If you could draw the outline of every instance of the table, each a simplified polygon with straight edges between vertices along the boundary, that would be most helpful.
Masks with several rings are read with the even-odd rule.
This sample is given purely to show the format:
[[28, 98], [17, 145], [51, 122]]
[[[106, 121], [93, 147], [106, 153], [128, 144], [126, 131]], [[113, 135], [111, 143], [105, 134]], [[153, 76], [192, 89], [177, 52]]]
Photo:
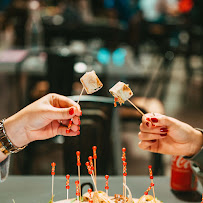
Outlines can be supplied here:
[[[6, 181], [0, 184], [0, 202], [5, 203], [12, 203], [12, 199], [14, 199], [16, 203], [48, 203], [51, 197], [51, 176], [14, 176], [10, 175]], [[156, 196], [165, 203], [183, 203], [183, 201], [178, 200], [173, 194], [170, 189], [170, 178], [165, 176], [156, 177], [158, 176], [154, 177], [155, 189]], [[127, 176], [127, 184], [131, 191], [134, 197], [138, 197], [142, 196], [144, 191], [147, 189], [150, 184], [150, 180], [148, 176]], [[58, 201], [66, 198], [65, 180], [66, 182], [65, 176], [55, 176], [55, 180], [54, 191], [55, 196], [54, 200]], [[109, 181], [109, 195], [120, 194], [122, 193], [122, 176], [110, 176]], [[75, 197], [75, 183], [74, 183], [77, 178], [76, 176], [70, 176], [70, 184], [69, 197]], [[97, 179], [97, 184], [98, 190], [104, 190], [105, 184], [105, 178], [100, 176]], [[92, 183], [91, 176], [81, 176], [81, 183], [90, 182]], [[199, 183], [198, 191], [202, 191], [202, 188]], [[84, 193], [90, 187], [86, 186], [84, 188]]]

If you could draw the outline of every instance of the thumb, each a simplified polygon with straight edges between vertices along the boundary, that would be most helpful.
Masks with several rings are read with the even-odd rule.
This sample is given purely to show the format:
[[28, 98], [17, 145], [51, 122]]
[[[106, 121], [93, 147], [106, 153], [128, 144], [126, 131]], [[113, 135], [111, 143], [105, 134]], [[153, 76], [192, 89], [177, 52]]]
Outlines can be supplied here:
[[65, 120], [73, 118], [76, 114], [76, 109], [73, 105], [72, 107], [66, 108], [61, 108], [51, 107], [51, 109], [48, 114], [49, 119], [56, 120]]

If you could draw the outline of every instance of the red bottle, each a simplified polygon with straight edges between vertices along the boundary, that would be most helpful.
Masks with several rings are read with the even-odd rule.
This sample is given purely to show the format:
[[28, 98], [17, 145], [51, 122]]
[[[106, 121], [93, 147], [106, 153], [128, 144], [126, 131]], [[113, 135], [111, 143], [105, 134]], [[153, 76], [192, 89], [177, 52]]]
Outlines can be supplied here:
[[190, 161], [185, 159], [181, 156], [172, 156], [171, 175], [171, 188], [173, 192], [179, 199], [186, 200], [196, 200], [200, 198], [199, 194], [197, 191], [197, 179], [194, 175], [192, 170]]

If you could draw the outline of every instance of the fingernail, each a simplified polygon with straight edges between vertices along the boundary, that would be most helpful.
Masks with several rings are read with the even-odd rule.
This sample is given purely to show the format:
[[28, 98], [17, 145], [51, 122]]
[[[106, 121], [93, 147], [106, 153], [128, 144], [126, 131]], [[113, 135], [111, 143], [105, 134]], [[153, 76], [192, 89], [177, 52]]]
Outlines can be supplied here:
[[69, 110], [69, 114], [72, 115], [74, 114], [74, 108], [72, 108]]
[[80, 116], [82, 116], [82, 111], [80, 111]]
[[155, 140], [151, 140], [152, 143], [153, 141], [153, 143], [157, 141]]
[[151, 118], [151, 121], [155, 123], [159, 122], [158, 121], [158, 119], [156, 118]]
[[168, 132], [168, 129], [166, 128], [160, 128], [160, 132]]
[[78, 130], [77, 135], [80, 135], [80, 131], [79, 132]]
[[154, 126], [156, 125], [152, 124], [153, 127], [156, 127]]
[[146, 118], [147, 121], [150, 121], [150, 118]]
[[167, 135], [167, 133], [163, 133], [165, 134], [160, 134], [160, 136], [164, 136], [163, 137]]
[[78, 124], [79, 125], [81, 125], [81, 121], [79, 119]]
[[70, 133], [70, 129], [66, 129], [66, 132], [67, 134]]
[[149, 122], [146, 122], [147, 127], [149, 127]]
[[78, 130], [80, 130], [80, 126], [78, 126]]

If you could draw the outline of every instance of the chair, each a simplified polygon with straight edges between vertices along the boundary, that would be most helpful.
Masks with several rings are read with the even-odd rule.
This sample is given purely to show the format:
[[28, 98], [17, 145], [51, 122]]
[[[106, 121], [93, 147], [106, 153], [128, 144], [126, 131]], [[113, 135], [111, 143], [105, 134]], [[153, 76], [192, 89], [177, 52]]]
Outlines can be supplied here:
[[65, 56], [59, 53], [51, 52], [49, 54], [48, 52], [47, 64], [47, 68], [48, 68], [47, 72], [47, 76], [50, 86], [50, 92], [53, 92], [64, 95], [71, 95], [72, 90], [72, 86], [74, 77], [74, 72], [73, 68], [75, 61], [76, 56], [72, 54], [66, 55]]
[[[76, 137], [65, 137], [64, 148], [64, 163], [65, 173], [77, 174], [76, 155], [76, 151], [80, 150], [81, 154], [81, 163], [83, 167], [81, 167], [81, 175], [87, 175], [87, 170], [85, 164], [86, 161], [88, 161], [88, 156], [92, 155], [92, 146], [97, 146], [97, 175], [103, 175], [107, 174], [116, 175], [122, 172], [120, 160], [121, 154], [121, 143], [119, 131], [119, 118], [117, 114], [117, 108], [114, 108], [113, 103], [113, 98], [110, 98], [98, 96], [82, 96], [80, 100], [80, 105], [83, 110], [83, 114], [81, 118], [81, 135]], [[76, 101], [78, 100], [78, 96], [72, 96], [68, 97]]]

